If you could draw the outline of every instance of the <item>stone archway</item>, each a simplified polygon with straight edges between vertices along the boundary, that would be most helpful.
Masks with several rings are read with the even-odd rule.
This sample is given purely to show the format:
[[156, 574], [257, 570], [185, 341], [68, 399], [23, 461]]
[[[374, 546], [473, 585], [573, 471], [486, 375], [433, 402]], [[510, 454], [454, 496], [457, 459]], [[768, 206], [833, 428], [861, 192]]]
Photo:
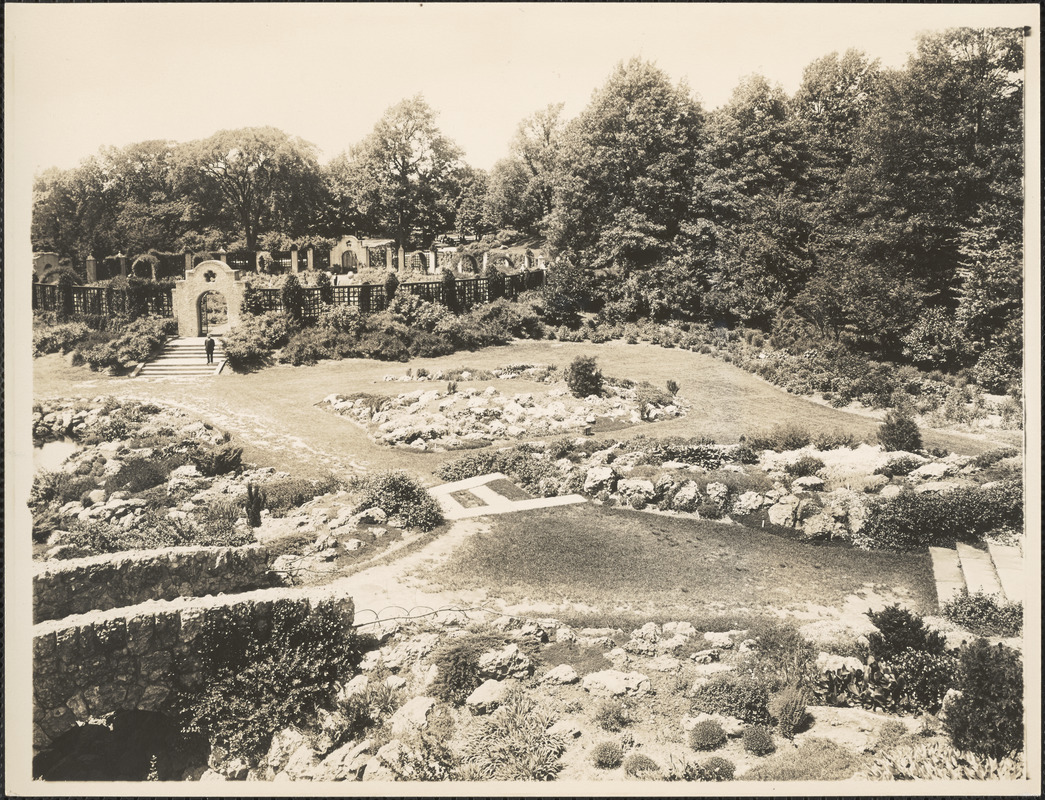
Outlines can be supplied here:
[[199, 296], [197, 303], [197, 336], [205, 336], [209, 333], [219, 337], [229, 330], [228, 317], [228, 301], [219, 291], [207, 291]]
[[234, 270], [224, 262], [210, 260], [186, 271], [185, 279], [176, 281], [173, 293], [173, 308], [180, 336], [200, 336], [202, 327], [201, 313], [206, 303], [206, 296], [210, 294], [219, 295], [225, 300], [227, 317], [226, 330], [234, 329], [239, 323], [243, 296], [246, 284], [239, 270]]

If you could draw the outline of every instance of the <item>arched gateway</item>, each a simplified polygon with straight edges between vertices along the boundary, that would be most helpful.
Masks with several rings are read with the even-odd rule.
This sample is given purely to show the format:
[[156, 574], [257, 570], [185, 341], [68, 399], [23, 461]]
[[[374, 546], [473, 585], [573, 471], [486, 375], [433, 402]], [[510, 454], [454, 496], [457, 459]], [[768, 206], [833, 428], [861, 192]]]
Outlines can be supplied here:
[[239, 322], [241, 305], [246, 284], [242, 279], [240, 271], [231, 269], [226, 263], [214, 260], [202, 262], [192, 269], [186, 270], [185, 279], [176, 281], [173, 293], [173, 308], [180, 336], [206, 336], [211, 322], [206, 312], [208, 297], [219, 295], [224, 299], [227, 318], [226, 329], [233, 329]]

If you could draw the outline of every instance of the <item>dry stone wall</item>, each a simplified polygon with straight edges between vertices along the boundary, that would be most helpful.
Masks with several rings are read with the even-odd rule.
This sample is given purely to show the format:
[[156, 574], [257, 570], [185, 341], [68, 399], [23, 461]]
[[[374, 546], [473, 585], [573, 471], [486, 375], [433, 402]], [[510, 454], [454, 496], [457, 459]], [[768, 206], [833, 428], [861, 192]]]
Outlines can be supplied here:
[[257, 544], [242, 547], [182, 547], [102, 555], [64, 561], [50, 561], [37, 564], [33, 582], [34, 622], [132, 605], [149, 600], [170, 600], [181, 596], [194, 597], [212, 594], [240, 592], [272, 586], [268, 551]]
[[354, 623], [353, 601], [331, 590], [275, 588], [234, 595], [158, 601], [42, 622], [34, 626], [33, 657], [34, 703], [34, 748], [46, 748], [53, 739], [78, 723], [120, 709], [160, 710], [179, 684], [193, 690], [201, 680], [194, 642], [211, 616], [233, 615], [254, 625], [259, 632], [270, 631], [277, 603], [284, 601], [309, 605], [333, 599], [341, 612], [346, 626]]

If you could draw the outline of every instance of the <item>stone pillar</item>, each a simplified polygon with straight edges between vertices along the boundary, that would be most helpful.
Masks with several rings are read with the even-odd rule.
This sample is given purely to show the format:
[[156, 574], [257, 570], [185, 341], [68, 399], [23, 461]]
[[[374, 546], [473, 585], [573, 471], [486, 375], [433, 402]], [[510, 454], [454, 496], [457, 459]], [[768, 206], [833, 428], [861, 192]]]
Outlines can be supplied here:
[[184, 257], [185, 271], [187, 275], [189, 271], [193, 268], [193, 254], [189, 252], [185, 252]]
[[406, 272], [405, 255], [405, 250], [401, 245], [398, 250], [399, 266], [399, 271], [400, 275], [404, 276], [408, 273]]
[[227, 252], [222, 248], [217, 251], [216, 255], [222, 263], [227, 263]]
[[87, 257], [86, 262], [87, 281], [91, 283], [98, 281], [97, 266], [97, 262], [93, 254]]
[[488, 266], [488, 252], [483, 252], [482, 267], [484, 274]]
[[391, 247], [386, 245], [385, 250], [386, 268], [388, 271], [392, 271], [393, 267], [392, 251]]
[[371, 253], [370, 248], [361, 245], [363, 253], [362, 268], [367, 269], [371, 268]]
[[299, 274], [299, 255], [298, 251], [296, 247], [292, 247], [290, 251], [291, 255], [291, 269], [294, 274]]
[[314, 249], [310, 246], [306, 252], [306, 257], [307, 269], [312, 272], [315, 269], [314, 264]]
[[128, 276], [128, 271], [127, 256], [120, 252], [117, 256], [120, 266], [120, 272], [122, 277], [125, 278]]
[[437, 250], [433, 247], [431, 251], [431, 270], [434, 274], [439, 272], [439, 258]]

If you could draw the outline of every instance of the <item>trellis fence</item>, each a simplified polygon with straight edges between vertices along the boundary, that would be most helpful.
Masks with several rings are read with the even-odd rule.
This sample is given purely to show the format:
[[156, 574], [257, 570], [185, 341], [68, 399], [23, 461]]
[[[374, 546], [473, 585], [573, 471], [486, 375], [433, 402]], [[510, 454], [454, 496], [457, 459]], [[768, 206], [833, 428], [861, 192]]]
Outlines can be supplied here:
[[34, 283], [32, 287], [32, 309], [60, 312], [67, 316], [80, 315], [113, 316], [127, 314], [132, 316], [155, 315], [167, 317], [173, 316], [172, 291], [162, 287], [141, 287], [130, 290], [100, 287]]

